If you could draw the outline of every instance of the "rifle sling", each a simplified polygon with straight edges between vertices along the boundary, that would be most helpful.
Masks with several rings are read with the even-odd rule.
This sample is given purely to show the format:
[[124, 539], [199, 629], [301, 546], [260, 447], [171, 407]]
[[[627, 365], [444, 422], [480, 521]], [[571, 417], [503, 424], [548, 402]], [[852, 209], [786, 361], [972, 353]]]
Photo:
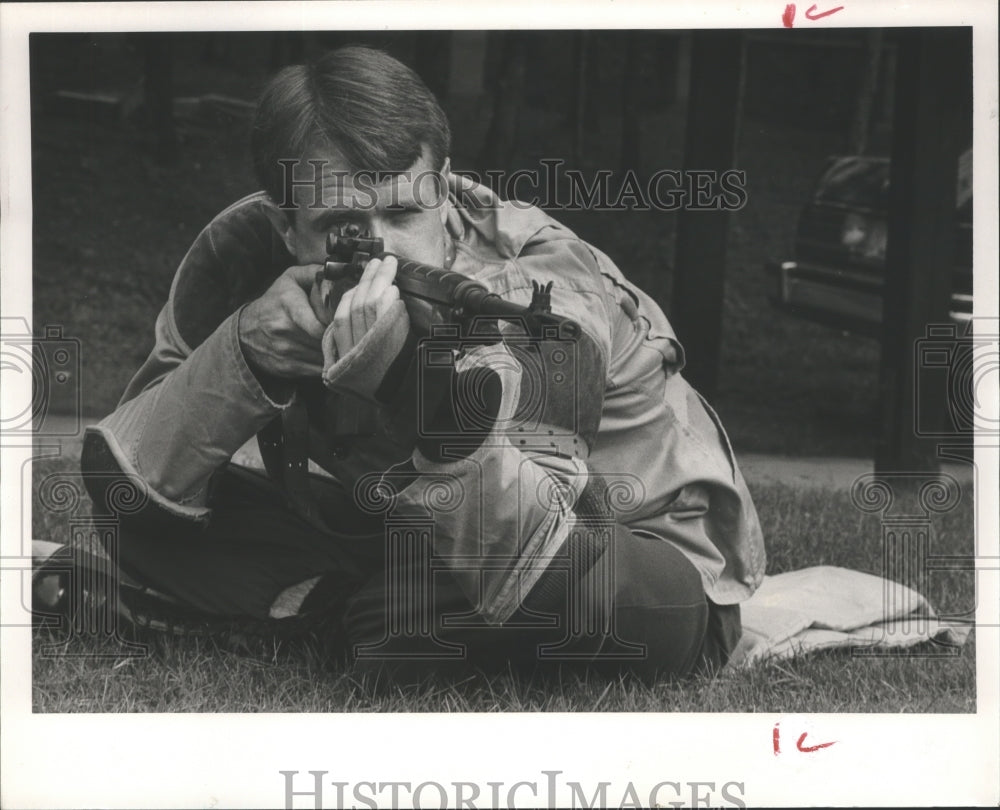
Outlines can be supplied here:
[[[277, 418], [268, 423], [258, 434], [258, 441], [266, 469], [282, 490], [288, 509], [301, 517], [317, 530], [327, 534], [332, 531], [321, 513], [309, 483], [308, 461], [309, 455], [309, 420], [306, 405], [301, 396], [296, 396]], [[360, 576], [360, 568], [349, 558], [343, 555], [340, 563], [343, 573]]]

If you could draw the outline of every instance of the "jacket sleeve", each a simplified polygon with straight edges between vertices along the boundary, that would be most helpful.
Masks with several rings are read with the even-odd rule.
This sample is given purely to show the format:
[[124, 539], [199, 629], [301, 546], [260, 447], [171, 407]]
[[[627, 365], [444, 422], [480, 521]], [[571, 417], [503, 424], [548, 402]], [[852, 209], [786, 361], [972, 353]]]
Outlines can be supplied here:
[[109, 465], [144, 486], [146, 498], [168, 514], [197, 521], [209, 518], [206, 497], [210, 476], [289, 402], [285, 391], [271, 391], [278, 399], [270, 397], [247, 364], [238, 341], [239, 307], [224, 318], [192, 349], [178, 330], [176, 313], [178, 281], [187, 274], [211, 276], [219, 259], [209, 227], [200, 235], [177, 272], [169, 299], [155, 322], [155, 347], [131, 382], [116, 410], [87, 432], [82, 463], [85, 482], [88, 472], [107, 474]]

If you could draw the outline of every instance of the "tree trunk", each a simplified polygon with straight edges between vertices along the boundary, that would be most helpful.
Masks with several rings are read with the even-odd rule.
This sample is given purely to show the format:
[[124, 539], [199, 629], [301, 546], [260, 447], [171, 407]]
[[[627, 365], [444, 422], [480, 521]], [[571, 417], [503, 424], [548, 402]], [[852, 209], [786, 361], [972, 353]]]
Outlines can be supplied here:
[[[937, 471], [944, 446], [971, 444], [969, 409], [952, 407], [960, 403], [946, 383], [961, 378], [965, 370], [963, 338], [949, 319], [955, 255], [955, 215], [958, 160], [963, 144], [963, 120], [967, 115], [963, 100], [971, 58], [971, 33], [958, 27], [904, 30], [898, 33], [898, 62], [891, 156], [879, 386], [880, 394], [880, 426], [875, 458], [875, 473], [905, 470], [914, 472]], [[931, 355], [947, 360], [946, 370]]]
[[154, 137], [156, 161], [165, 164], [173, 163], [177, 154], [177, 139], [173, 115], [173, 93], [171, 44], [167, 34], [151, 33], [143, 36], [144, 76], [144, 99]]
[[455, 31], [450, 34], [449, 78], [448, 95], [453, 98], [473, 99], [478, 103], [483, 97], [486, 84], [486, 67], [489, 32], [477, 31]]
[[872, 108], [878, 81], [882, 47], [882, 29], [871, 29], [866, 32], [865, 51], [865, 65], [858, 92], [855, 109], [848, 140], [848, 148], [852, 154], [864, 154], [868, 146]]
[[448, 93], [451, 62], [451, 42], [452, 32], [448, 31], [420, 32], [417, 38], [414, 64], [416, 71], [441, 103], [445, 102]]
[[[696, 210], [693, 199], [678, 214], [677, 220], [672, 302], [670, 317], [679, 339], [686, 349], [688, 361], [685, 374], [690, 383], [705, 396], [711, 397], [718, 387], [721, 348], [724, 283], [726, 264], [729, 210]], [[741, 114], [742, 76], [746, 37], [736, 30], [697, 31], [692, 38], [690, 98], [686, 118], [684, 169], [723, 172], [736, 166]]]
[[495, 34], [502, 39], [502, 56], [494, 94], [494, 108], [490, 126], [485, 138], [478, 162], [483, 169], [509, 169], [516, 148], [526, 68], [526, 40], [523, 32], [511, 31]]
[[676, 82], [675, 86], [674, 101], [679, 105], [686, 105], [689, 98], [691, 75], [692, 32], [684, 32], [678, 39], [676, 72], [675, 76]]
[[576, 32], [574, 54], [574, 72], [575, 88], [572, 120], [573, 130], [573, 161], [576, 166], [582, 166], [586, 148], [585, 142], [587, 129], [595, 127], [597, 123], [594, 116], [593, 85], [594, 38], [590, 30]]
[[619, 160], [619, 166], [623, 174], [631, 169], [638, 172], [640, 163], [640, 124], [641, 120], [639, 96], [639, 88], [642, 77], [643, 60], [642, 52], [642, 32], [622, 32], [621, 45], [625, 53], [625, 61], [623, 70], [621, 94], [622, 102], [622, 123]]

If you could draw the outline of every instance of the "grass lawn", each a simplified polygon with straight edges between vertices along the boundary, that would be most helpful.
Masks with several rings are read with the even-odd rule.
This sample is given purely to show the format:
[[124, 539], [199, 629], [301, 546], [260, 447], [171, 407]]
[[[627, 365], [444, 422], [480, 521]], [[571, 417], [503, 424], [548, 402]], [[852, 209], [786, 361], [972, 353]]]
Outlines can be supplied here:
[[[456, 683], [432, 676], [421, 684], [382, 692], [373, 691], [351, 669], [326, 654], [322, 639], [305, 639], [270, 648], [202, 639], [155, 638], [147, 657], [115, 657], [115, 647], [83, 636], [72, 640], [69, 653], [104, 652], [108, 658], [47, 657], [36, 653], [41, 645], [65, 639], [55, 631], [38, 630], [33, 671], [34, 710], [41, 712], [209, 712], [490, 711], [879, 712], [974, 712], [976, 707], [975, 637], [954, 657], [942, 657], [943, 648], [925, 644], [912, 654], [889, 658], [852, 657], [847, 651], [830, 652], [683, 683], [664, 683], [651, 687], [634, 682], [599, 679], [532, 680], [507, 674], [488, 678], [480, 676]], [[839, 565], [882, 574], [881, 526], [877, 517], [858, 512], [847, 493], [796, 489], [778, 484], [751, 486], [768, 542], [771, 574], [817, 564]], [[931, 554], [959, 554], [972, 552], [973, 514], [971, 500], [966, 497], [955, 510], [933, 518]], [[974, 609], [973, 580], [969, 572], [934, 572], [924, 593], [941, 612], [964, 613]], [[35, 535], [61, 539], [67, 532], [66, 517], [45, 512], [36, 501]], [[36, 463], [36, 477], [66, 466], [65, 459]]]

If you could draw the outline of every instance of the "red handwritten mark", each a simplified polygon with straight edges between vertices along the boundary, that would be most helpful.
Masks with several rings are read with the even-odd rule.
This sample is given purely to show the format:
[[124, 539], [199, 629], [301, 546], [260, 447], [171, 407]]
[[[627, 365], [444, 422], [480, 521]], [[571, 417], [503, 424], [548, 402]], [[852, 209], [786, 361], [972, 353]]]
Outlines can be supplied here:
[[821, 749], [829, 747], [836, 743], [836, 741], [828, 742], [811, 746], [804, 746], [803, 744], [807, 736], [807, 733], [802, 733], [797, 742], [797, 747], [799, 751], [809, 753], [817, 751]]
[[[834, 745], [838, 741], [833, 741], [810, 746], [804, 745], [807, 735], [806, 731], [799, 736], [797, 743], [797, 748], [800, 752], [807, 753], [811, 753]], [[775, 724], [772, 733], [772, 743], [774, 756], [778, 756], [781, 752], [780, 745], [780, 722]]]
[[[814, 13], [816, 11], [817, 7], [814, 3], [805, 13], [806, 18], [810, 20], [817, 20], [835, 13], [843, 9], [843, 6], [836, 7], [827, 11]], [[787, 27], [791, 27], [789, 24]]]
[[[796, 8], [794, 4], [787, 4], [782, 15], [782, 22], [784, 27], [792, 29], [794, 20]], [[815, 6], [811, 7], [815, 9]]]

